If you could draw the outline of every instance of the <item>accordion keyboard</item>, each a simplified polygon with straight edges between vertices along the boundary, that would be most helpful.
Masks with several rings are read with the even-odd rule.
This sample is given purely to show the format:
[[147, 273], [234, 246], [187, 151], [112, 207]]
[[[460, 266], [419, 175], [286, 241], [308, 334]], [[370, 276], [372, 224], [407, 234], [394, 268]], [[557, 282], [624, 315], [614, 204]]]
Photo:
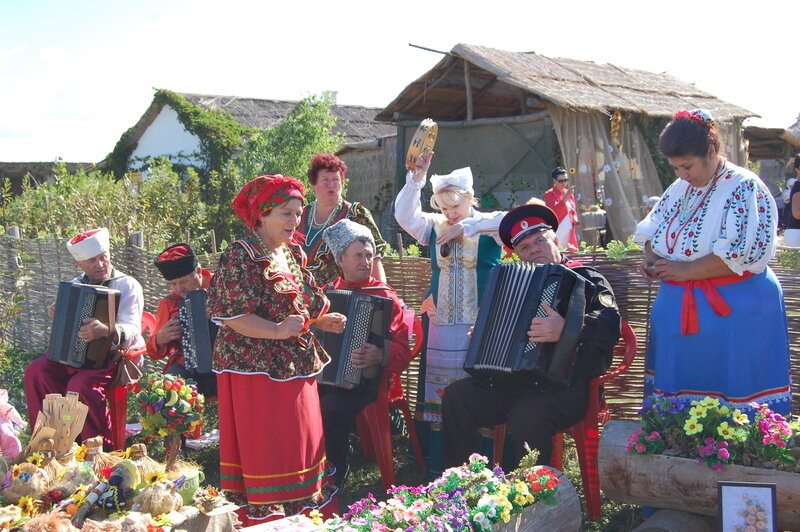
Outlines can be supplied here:
[[[96, 294], [90, 292], [86, 293], [84, 301], [80, 311], [80, 317], [78, 323], [83, 324], [85, 319], [94, 318], [94, 311], [97, 298]], [[75, 338], [75, 352], [80, 354], [82, 353], [85, 359], [85, 354], [88, 348], [88, 344], [76, 335]]]

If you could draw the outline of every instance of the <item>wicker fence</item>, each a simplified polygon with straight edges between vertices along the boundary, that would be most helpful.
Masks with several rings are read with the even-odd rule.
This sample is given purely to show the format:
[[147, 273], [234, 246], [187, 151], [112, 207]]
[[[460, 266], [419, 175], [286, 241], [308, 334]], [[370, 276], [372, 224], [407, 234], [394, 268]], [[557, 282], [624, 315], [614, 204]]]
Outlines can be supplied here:
[[[44, 310], [55, 298], [58, 281], [72, 279], [78, 272], [62, 241], [49, 239], [25, 240], [5, 237], [0, 242], [0, 307], [13, 296], [21, 262], [24, 273], [31, 277], [24, 290], [25, 300], [15, 322], [6, 326], [0, 325], [8, 341], [19, 348], [27, 350], [43, 350], [49, 342], [51, 321]], [[634, 418], [642, 395], [644, 356], [649, 329], [649, 311], [658, 288], [642, 280], [637, 269], [642, 256], [633, 254], [621, 261], [612, 261], [602, 254], [580, 257], [584, 263], [595, 267], [606, 277], [614, 288], [623, 318], [631, 324], [639, 340], [637, 359], [629, 371], [616, 379], [607, 387], [607, 395], [616, 418]], [[167, 292], [167, 285], [153, 264], [156, 254], [134, 246], [117, 246], [112, 249], [114, 267], [135, 277], [142, 285], [145, 296], [145, 309], [154, 313], [159, 299]], [[430, 276], [430, 263], [427, 258], [385, 258], [384, 264], [389, 281], [409, 307], [418, 309], [427, 290]], [[793, 412], [800, 412], [800, 295], [800, 277], [796, 270], [784, 268], [774, 261], [772, 267], [782, 283], [787, 310], [793, 373]], [[415, 404], [418, 362], [414, 361], [404, 375], [404, 381], [411, 405]], [[215, 256], [200, 257], [202, 264], [213, 270], [216, 263]]]

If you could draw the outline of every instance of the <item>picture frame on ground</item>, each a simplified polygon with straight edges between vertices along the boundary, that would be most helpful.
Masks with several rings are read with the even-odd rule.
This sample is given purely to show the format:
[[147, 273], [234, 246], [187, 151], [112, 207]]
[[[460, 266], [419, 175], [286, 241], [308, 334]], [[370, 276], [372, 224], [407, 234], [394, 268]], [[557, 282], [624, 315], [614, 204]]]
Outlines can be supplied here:
[[718, 481], [718, 509], [720, 528], [721, 532], [777, 532], [776, 484], [772, 483], [732, 482]]

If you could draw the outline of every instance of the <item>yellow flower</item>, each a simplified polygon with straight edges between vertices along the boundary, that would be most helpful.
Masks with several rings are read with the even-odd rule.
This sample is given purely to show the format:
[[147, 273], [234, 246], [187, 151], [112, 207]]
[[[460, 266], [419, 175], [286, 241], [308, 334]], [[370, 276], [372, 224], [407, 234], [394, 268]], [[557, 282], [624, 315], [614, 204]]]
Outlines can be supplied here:
[[692, 417], [697, 418], [704, 418], [707, 414], [707, 407], [701, 404], [698, 404], [690, 409], [689, 413]]
[[735, 438], [735, 433], [732, 426], [731, 428], [727, 422], [722, 422], [717, 429], [718, 434], [723, 438], [727, 440], [731, 440]]
[[171, 522], [166, 514], [162, 514], [155, 516], [151, 517], [153, 526], [160, 527], [171, 525]]
[[715, 408], [719, 406], [720, 404], [719, 400], [715, 398], [708, 396], [707, 396], [699, 403], [709, 408]]
[[735, 423], [741, 425], [745, 424], [749, 424], [749, 419], [747, 415], [743, 413], [738, 409], [734, 410], [732, 417]]
[[165, 482], [167, 479], [166, 474], [160, 471], [156, 471], [147, 477], [146, 480], [148, 483], [153, 484], [161, 482]]
[[502, 522], [508, 523], [510, 520], [510, 511], [504, 510], [501, 514], [501, 519], [504, 521]]
[[507, 496], [510, 492], [510, 487], [509, 485], [504, 483], [505, 484], [501, 484], [498, 488], [498, 492], [500, 495]]
[[723, 405], [724, 406], [720, 406], [717, 411], [720, 415], [727, 416], [730, 414], [730, 410], [727, 406]]
[[85, 445], [81, 444], [76, 450], [74, 454], [74, 457], [76, 461], [81, 462], [85, 460], [86, 453], [87, 449]]
[[34, 515], [35, 511], [34, 503], [32, 497], [24, 496], [19, 499], [18, 506], [20, 509], [23, 516], [30, 516]]
[[310, 512], [309, 511], [309, 516], [312, 521], [314, 524], [319, 526], [323, 524], [323, 517], [321, 513], [318, 509], [315, 509]]
[[700, 424], [696, 418], [689, 418], [684, 425], [684, 430], [687, 435], [695, 434], [701, 432], [703, 428], [702, 424]]
[[43, 459], [42, 455], [38, 452], [34, 452], [27, 458], [27, 462], [31, 463], [37, 467], [42, 467]]
[[88, 486], [84, 485], [80, 485], [76, 490], [71, 497], [73, 503], [79, 506], [85, 501], [87, 493]]
[[515, 501], [517, 505], [521, 506], [525, 504], [526, 498], [524, 495], [520, 494], [519, 494], [515, 496]]
[[14, 479], [18, 478], [21, 472], [21, 466], [19, 464], [12, 466], [12, 479]]
[[534, 495], [529, 493], [526, 497], [526, 501], [530, 504], [533, 504], [535, 501], [535, 499]]

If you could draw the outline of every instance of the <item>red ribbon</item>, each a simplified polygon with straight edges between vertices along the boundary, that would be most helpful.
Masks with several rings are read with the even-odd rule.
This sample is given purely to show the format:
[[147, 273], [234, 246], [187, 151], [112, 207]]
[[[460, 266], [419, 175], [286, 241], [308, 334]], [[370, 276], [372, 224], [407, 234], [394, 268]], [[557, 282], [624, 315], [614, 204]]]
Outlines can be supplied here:
[[715, 287], [733, 284], [744, 280], [752, 276], [752, 272], [745, 272], [742, 276], [734, 274], [706, 279], [681, 282], [673, 281], [664, 281], [668, 284], [684, 287], [681, 312], [681, 335], [694, 334], [699, 333], [699, 318], [693, 289], [697, 288], [702, 291], [714, 312], [719, 316], [726, 317], [733, 311]]

